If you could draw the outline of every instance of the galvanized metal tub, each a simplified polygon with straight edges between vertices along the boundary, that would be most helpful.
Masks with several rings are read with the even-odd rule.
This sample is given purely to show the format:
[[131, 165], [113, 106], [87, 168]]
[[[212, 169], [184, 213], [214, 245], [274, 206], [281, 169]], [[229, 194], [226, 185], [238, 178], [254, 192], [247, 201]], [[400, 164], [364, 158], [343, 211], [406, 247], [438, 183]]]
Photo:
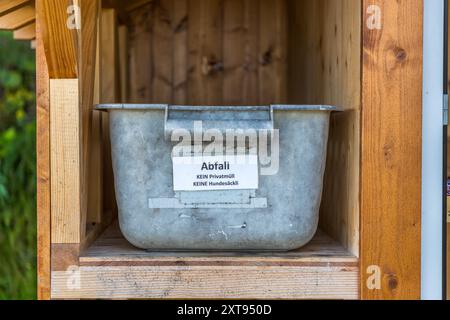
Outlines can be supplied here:
[[[325, 167], [330, 115], [336, 108], [329, 106], [307, 106], [277, 105], [261, 107], [198, 107], [155, 105], [112, 104], [114, 105], [97, 105], [96, 110], [107, 110], [110, 114], [110, 129], [113, 165], [121, 231], [128, 241], [138, 248], [153, 250], [196, 251], [201, 250], [242, 251], [286, 251], [302, 247], [310, 241], [317, 230]], [[215, 129], [220, 132], [229, 129], [251, 129], [271, 132], [268, 141], [274, 143], [275, 132], [279, 132], [277, 146], [269, 146], [273, 150], [279, 147], [279, 160], [278, 171], [273, 175], [259, 175], [258, 188], [247, 190], [174, 191], [173, 158], [174, 143], [168, 138], [179, 128], [195, 134], [195, 121], [202, 121], [202, 130]], [[258, 164], [260, 172], [264, 169]]]

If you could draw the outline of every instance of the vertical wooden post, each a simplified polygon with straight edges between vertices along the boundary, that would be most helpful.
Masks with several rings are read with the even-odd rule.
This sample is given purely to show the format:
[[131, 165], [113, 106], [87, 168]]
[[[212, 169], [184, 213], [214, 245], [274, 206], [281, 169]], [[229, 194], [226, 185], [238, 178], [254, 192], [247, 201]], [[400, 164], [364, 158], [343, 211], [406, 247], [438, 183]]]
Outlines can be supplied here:
[[422, 68], [423, 0], [363, 0], [363, 26], [362, 115], [361, 199], [361, 295], [363, 299], [420, 299], [421, 231], [421, 200]]
[[[101, 28], [100, 63], [100, 103], [117, 103], [120, 99], [120, 75], [118, 65], [118, 44], [117, 21], [117, 14], [115, 9], [102, 9], [101, 14]], [[114, 188], [111, 153], [111, 144], [109, 136], [109, 119], [108, 114], [104, 113], [102, 117], [103, 153], [104, 157], [103, 176], [103, 204], [105, 212], [111, 213], [117, 211]]]

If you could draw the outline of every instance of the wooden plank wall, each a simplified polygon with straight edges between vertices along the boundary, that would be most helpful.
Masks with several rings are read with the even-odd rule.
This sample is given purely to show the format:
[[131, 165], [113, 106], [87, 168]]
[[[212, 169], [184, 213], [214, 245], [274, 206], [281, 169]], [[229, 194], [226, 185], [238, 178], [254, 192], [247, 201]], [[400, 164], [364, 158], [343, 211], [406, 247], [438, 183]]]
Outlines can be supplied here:
[[[118, 57], [128, 56], [129, 70], [120, 70], [116, 63], [117, 42], [115, 13], [108, 16], [111, 28], [104, 36], [113, 36], [103, 49], [111, 64], [104, 63], [103, 75], [112, 69], [111, 79], [129, 72], [131, 85], [123, 87], [118, 80], [102, 83], [102, 95], [111, 94], [106, 102], [118, 102], [127, 100], [119, 93], [128, 91], [129, 102], [143, 102], [193, 104], [234, 104], [307, 103], [334, 104], [345, 111], [333, 116], [321, 219], [322, 228], [345, 245], [356, 255], [361, 251], [361, 297], [367, 299], [420, 297], [420, 242], [421, 88], [422, 0], [345, 0], [339, 1], [311, 0], [161, 0], [132, 11], [128, 39], [130, 53], [120, 53]], [[80, 188], [84, 170], [77, 161], [85, 162], [80, 142], [83, 138], [79, 100], [80, 94], [73, 35], [65, 31], [66, 3], [55, 0], [36, 0], [43, 46], [37, 52], [44, 52], [50, 74], [38, 71], [38, 131], [44, 134], [38, 140], [38, 162], [40, 238], [40, 297], [48, 297], [48, 251], [45, 247], [50, 207], [52, 226], [52, 270], [65, 271], [69, 265], [78, 263], [78, 256], [83, 235], [83, 199], [79, 191], [72, 194], [73, 188]], [[361, 25], [361, 12], [366, 19], [366, 7], [377, 4], [383, 12], [382, 30], [370, 30]], [[368, 275], [365, 271], [372, 266], [381, 267], [382, 289], [370, 290], [366, 285]], [[53, 186], [51, 203], [45, 193]], [[48, 137], [49, 121], [51, 129], [58, 134]], [[105, 204], [114, 205], [111, 197]], [[361, 249], [358, 242], [361, 227]]]
[[326, 174], [320, 220], [321, 228], [343, 244], [355, 255], [359, 255], [359, 191], [360, 129], [359, 125], [361, 104], [360, 100], [361, 58], [361, 2], [357, 0], [330, 1], [324, 0], [289, 0], [288, 5], [289, 18], [288, 77], [288, 99], [290, 103], [317, 104], [328, 104], [340, 107], [345, 112], [333, 114], [331, 123]]
[[212, 105], [217, 104], [232, 105], [286, 103], [332, 104], [343, 108], [345, 113], [333, 115], [329, 153], [321, 218], [322, 228], [346, 245], [355, 255], [359, 254], [359, 137], [361, 73], [361, 0], [332, 1], [286, 0], [216, 0], [212, 1], [194, 0], [165, 0], [153, 2], [131, 14], [130, 43], [130, 102], [141, 103], [166, 103]]
[[[364, 0], [364, 19], [370, 18], [370, 14], [365, 11], [371, 5], [377, 5], [382, 15], [382, 29], [363, 28], [362, 146], [361, 161], [361, 281], [362, 299], [419, 299], [421, 278], [421, 214], [422, 110], [422, 70], [423, 0]], [[381, 288], [372, 287], [367, 285], [377, 268], [381, 271]]]
[[[92, 133], [93, 129], [93, 114], [94, 88], [96, 72], [97, 35], [98, 23], [98, 17], [101, 4], [99, 0], [73, 0], [80, 8], [81, 29], [77, 33], [77, 39], [78, 57], [77, 57], [79, 77], [80, 99], [80, 114], [81, 118], [80, 123], [82, 136], [81, 134], [82, 173], [81, 198], [83, 203], [81, 224], [86, 225], [89, 216], [95, 213], [95, 206], [93, 209], [93, 203], [98, 203], [99, 201], [95, 183], [95, 178], [100, 174], [95, 169], [90, 167], [91, 158], [90, 153], [92, 149], [91, 145], [93, 141]], [[94, 213], [89, 213], [90, 208]]]
[[209, 0], [163, 0], [153, 2], [130, 13], [131, 21], [129, 40], [130, 90], [129, 102], [138, 103], [165, 103], [210, 105], [219, 104], [236, 105], [282, 103], [286, 103], [287, 59], [287, 39], [286, 0]]

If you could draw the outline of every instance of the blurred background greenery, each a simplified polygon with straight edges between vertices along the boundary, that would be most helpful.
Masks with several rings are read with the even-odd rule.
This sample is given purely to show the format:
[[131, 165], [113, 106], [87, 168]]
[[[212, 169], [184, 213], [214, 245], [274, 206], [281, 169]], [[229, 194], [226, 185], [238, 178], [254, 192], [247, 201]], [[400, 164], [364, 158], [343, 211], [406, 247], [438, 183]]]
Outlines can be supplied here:
[[0, 299], [36, 299], [36, 180], [35, 157], [35, 52], [31, 48], [29, 42], [13, 41], [11, 32], [0, 32]]

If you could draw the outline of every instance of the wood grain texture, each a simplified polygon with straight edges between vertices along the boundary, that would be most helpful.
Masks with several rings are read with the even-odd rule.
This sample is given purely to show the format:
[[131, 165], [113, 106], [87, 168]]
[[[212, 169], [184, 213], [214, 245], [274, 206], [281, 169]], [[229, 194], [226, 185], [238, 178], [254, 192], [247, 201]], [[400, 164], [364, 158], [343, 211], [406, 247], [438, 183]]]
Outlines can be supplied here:
[[130, 20], [130, 17], [126, 9], [126, 6], [130, 3], [134, 2], [134, 0], [122, 1], [124, 0], [102, 0], [102, 8], [111, 8], [115, 10], [118, 16], [120, 23], [125, 25], [129, 24]]
[[286, 80], [287, 66], [287, 7], [285, 0], [260, 0], [259, 23], [260, 21], [259, 34], [259, 61], [260, 65], [259, 76], [259, 90], [260, 104], [266, 104], [287, 103], [287, 84]]
[[76, 40], [75, 42], [76, 33], [71, 30], [67, 27], [67, 22], [68, 18], [67, 9], [72, 0], [36, 0], [36, 16], [40, 19], [42, 34], [47, 61], [49, 69], [49, 74], [51, 79], [70, 79], [77, 78], [77, 63]]
[[148, 5], [135, 12], [133, 11], [131, 15], [131, 25], [129, 41], [129, 50], [130, 56], [129, 60], [130, 76], [130, 103], [147, 103], [151, 101], [153, 92], [152, 87], [153, 70], [152, 55], [152, 22], [153, 24], [152, 6]]
[[50, 88], [48, 71], [42, 39], [38, 22], [37, 26], [36, 67], [36, 127], [37, 183], [37, 295], [39, 300], [46, 300], [50, 299], [50, 246], [51, 220], [50, 187], [50, 101]]
[[72, 267], [78, 267], [79, 263], [80, 248], [80, 244], [67, 244], [69, 243], [61, 244], [57, 244], [53, 243], [51, 246], [52, 276], [56, 272], [60, 271], [65, 272]]
[[129, 96], [129, 81], [128, 48], [128, 29], [126, 25], [118, 26], [118, 47], [120, 74], [120, 99], [122, 103], [127, 103]]
[[[322, 30], [323, 47], [321, 53], [324, 64], [320, 70], [322, 98], [322, 103], [335, 105], [343, 109], [343, 113], [333, 114], [331, 121], [324, 194], [326, 194], [322, 203], [321, 214], [321, 226], [324, 230], [337, 239], [355, 255], [359, 255], [360, 245], [360, 205], [359, 201], [360, 191], [360, 151], [361, 140], [360, 136], [361, 106], [361, 2], [357, 0], [345, 0], [343, 1], [333, 1], [328, 5], [323, 5]], [[325, 36], [333, 33], [335, 37]]]
[[[216, 0], [212, 1], [196, 0], [166, 0], [146, 3], [129, 12], [131, 23], [129, 30], [130, 103], [161, 103], [215, 105], [254, 105], [260, 103], [260, 94], [268, 96], [262, 103], [277, 102], [286, 102], [287, 80], [287, 14], [286, 1], [260, 0]], [[265, 12], [266, 18], [261, 18], [261, 12]]]
[[[125, 10], [129, 12], [132, 11], [134, 11], [138, 9], [143, 9], [141, 8], [153, 2], [155, 0], [134, 0], [132, 1], [127, 1], [126, 5], [125, 6]], [[181, 0], [175, 0], [178, 1], [183, 1]]]
[[[96, 171], [90, 171], [90, 155], [92, 139], [91, 135], [92, 129], [94, 92], [95, 88], [95, 81], [97, 45], [97, 32], [100, 7], [101, 3], [97, 0], [77, 0], [76, 3], [80, 9], [81, 23], [81, 30], [78, 31], [77, 43], [78, 53], [78, 73], [80, 77], [79, 83], [80, 87], [80, 117], [81, 125], [80, 129], [81, 141], [81, 175], [80, 179], [81, 223], [82, 230], [81, 239], [84, 238], [88, 212], [89, 197], [97, 197], [97, 193], [90, 191], [90, 178], [100, 173]], [[93, 201], [91, 199], [91, 206], [93, 202], [101, 200], [97, 198]]]
[[173, 13], [172, 28], [174, 32], [173, 39], [174, 43], [173, 48], [173, 99], [172, 103], [180, 105], [187, 104], [187, 76], [188, 72], [187, 68], [188, 54], [188, 42], [187, 44], [188, 36], [188, 0], [176, 0], [173, 4]]
[[0, 29], [15, 30], [33, 22], [35, 19], [35, 8], [31, 5], [26, 5], [15, 10], [0, 16]]
[[450, 223], [448, 223], [447, 226], [447, 300], [450, 300]]
[[152, 267], [79, 267], [79, 273], [81, 284], [80, 288], [70, 289], [66, 285], [69, 278], [67, 272], [53, 272], [52, 277], [52, 299], [181, 299], [185, 298], [194, 299], [349, 299], [357, 299], [358, 275], [357, 267], [310, 266], [288, 267], [272, 266], [267, 267], [251, 266], [246, 267], [238, 266], [212, 266], [208, 267], [198, 266], [156, 266]]
[[121, 263], [125, 262], [131, 265], [141, 262], [163, 262], [167, 263], [176, 261], [182, 257], [185, 262], [208, 261], [208, 260], [225, 262], [231, 258], [236, 260], [232, 261], [262, 262], [266, 263], [274, 259], [286, 263], [293, 258], [303, 258], [302, 262], [308, 261], [309, 262], [326, 263], [330, 262], [347, 263], [353, 263], [357, 262], [357, 258], [346, 250], [340, 243], [334, 240], [323, 232], [319, 230], [311, 242], [302, 248], [289, 252], [280, 252], [276, 253], [272, 252], [253, 254], [235, 252], [233, 253], [223, 253], [179, 252], [175, 253], [171, 252], [164, 253], [160, 252], [154, 252], [154, 253], [139, 249], [131, 245], [123, 236], [116, 219], [107, 229], [95, 242], [92, 246], [85, 250], [80, 258], [80, 264], [86, 266], [100, 266], [105, 264], [116, 265], [113, 263]]
[[[447, 136], [447, 178], [449, 178], [450, 180], [450, 126], [448, 127]], [[448, 53], [447, 62], [447, 73], [448, 77], [447, 82], [447, 92], [450, 93], [450, 54], [449, 55]], [[446, 42], [447, 40], [447, 52], [450, 52], [450, 32], [448, 32]], [[450, 6], [447, 6], [447, 14], [450, 18]], [[450, 22], [448, 26], [447, 27], [449, 31], [450, 29]], [[450, 106], [450, 101], [448, 106], [449, 108]]]
[[36, 38], [36, 25], [33, 21], [33, 23], [27, 25], [14, 31], [13, 34], [14, 39], [17, 40], [32, 40]]
[[81, 178], [81, 142], [80, 131], [81, 125], [80, 121], [79, 96], [79, 84], [78, 79], [50, 79], [50, 128], [51, 136], [50, 140], [51, 152], [51, 223], [52, 223], [51, 238], [52, 243], [63, 244], [73, 244], [80, 243], [81, 239], [81, 192], [80, 188]]
[[172, 87], [173, 81], [173, 65], [172, 61], [173, 45], [174, 45], [172, 25], [173, 17], [173, 0], [161, 0], [156, 2], [153, 7], [153, 18], [152, 57], [154, 62], [153, 64], [152, 95], [153, 99], [159, 103], [171, 103], [173, 99], [172, 95], [173, 93]]
[[[363, 299], [420, 299], [421, 268], [421, 197], [422, 77], [422, 33], [423, 0], [375, 1], [364, 0], [363, 4], [364, 22], [369, 16], [365, 13], [367, 6], [375, 4], [381, 8], [383, 16], [382, 30], [363, 28], [362, 131], [361, 179], [361, 290]], [[369, 266], [380, 266], [382, 274], [381, 290], [369, 290], [366, 284], [369, 274], [365, 273]]]
[[334, 238], [338, 240], [355, 255], [359, 255], [359, 218], [360, 214], [359, 197], [360, 132], [361, 88], [361, 2], [357, 0], [329, 1], [325, 0], [289, 0], [288, 4], [289, 20], [288, 65], [288, 97], [290, 103], [319, 104], [327, 104], [339, 107], [344, 111], [333, 114], [331, 119], [327, 161], [320, 218], [320, 227]]
[[188, 9], [189, 19], [189, 28], [188, 43], [189, 49], [188, 86], [189, 90], [188, 95], [188, 103], [194, 105], [219, 105], [222, 103], [223, 67], [223, 4], [223, 0], [212, 0], [208, 1], [198, 0], [190, 0]]

